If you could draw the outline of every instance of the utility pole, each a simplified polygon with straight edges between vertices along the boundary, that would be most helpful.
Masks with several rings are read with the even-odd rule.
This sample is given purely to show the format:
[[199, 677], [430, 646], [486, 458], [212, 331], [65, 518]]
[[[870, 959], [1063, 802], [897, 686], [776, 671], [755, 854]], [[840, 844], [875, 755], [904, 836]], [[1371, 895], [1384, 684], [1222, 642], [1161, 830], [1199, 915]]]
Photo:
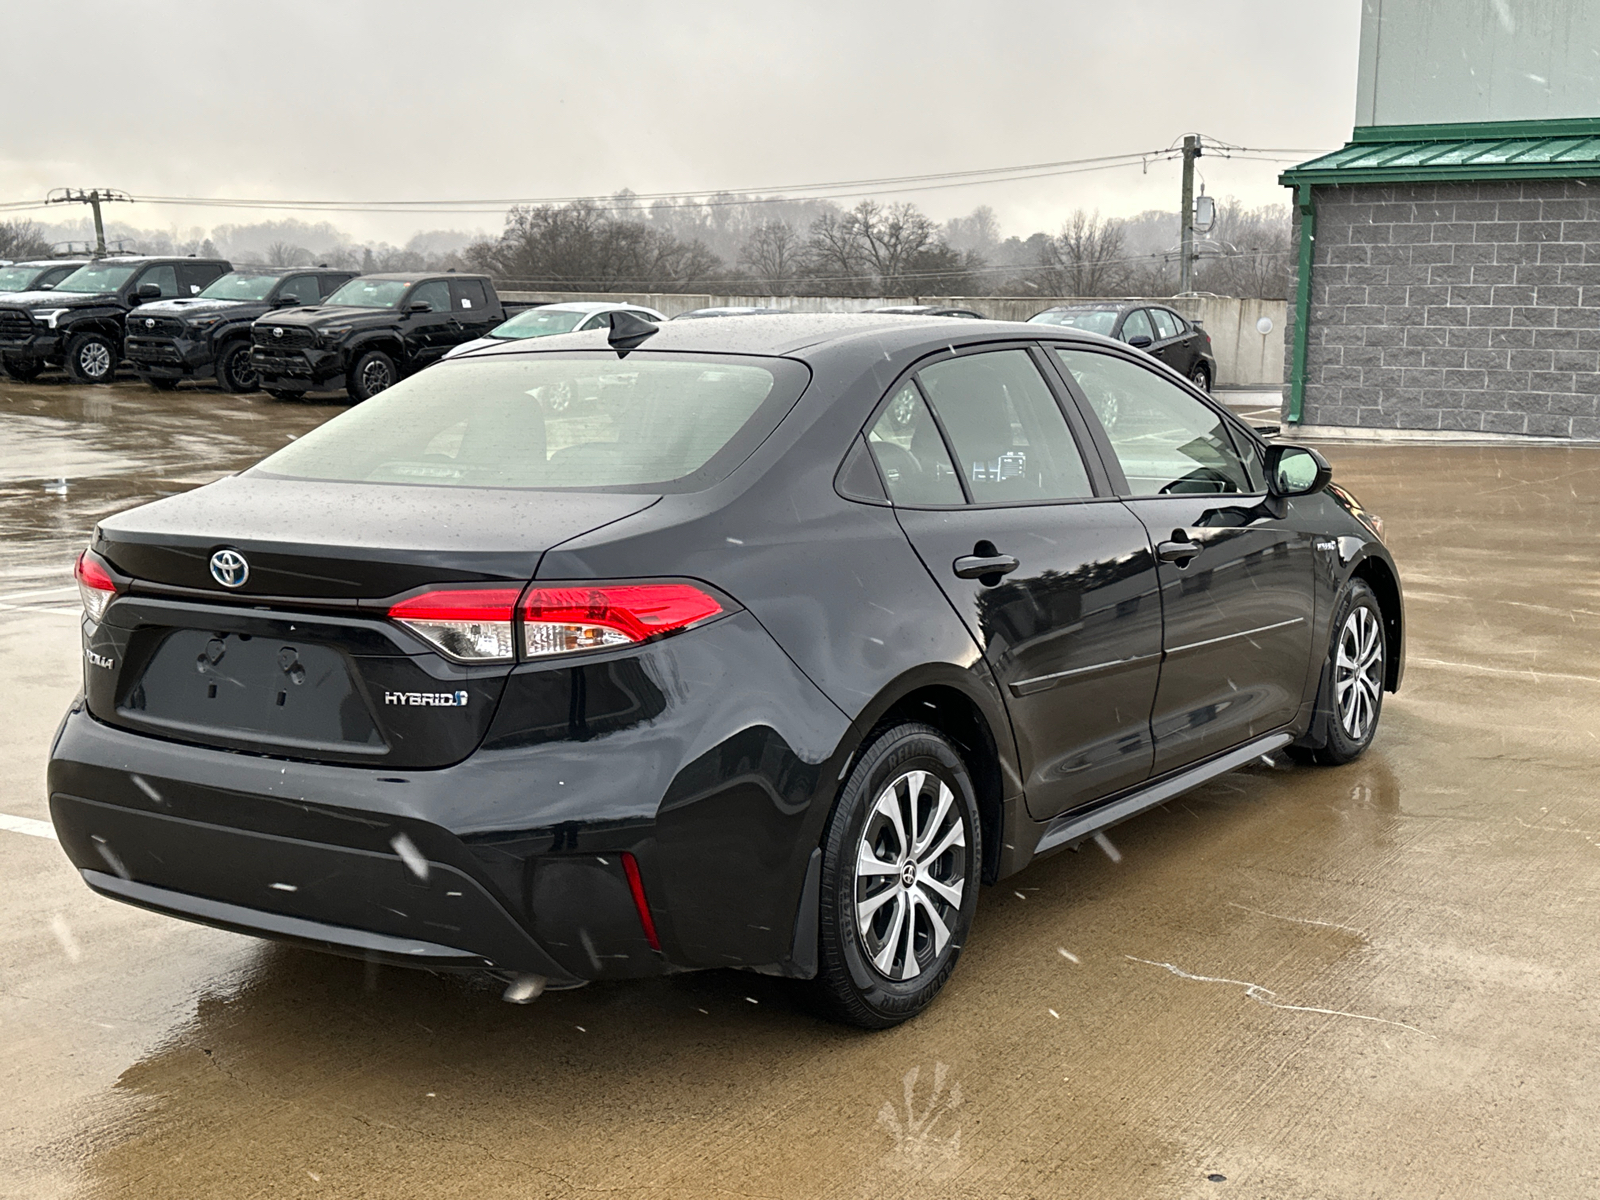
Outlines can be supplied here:
[[1203, 153], [1199, 135], [1185, 135], [1183, 142], [1182, 192], [1180, 214], [1180, 246], [1181, 256], [1179, 293], [1184, 295], [1192, 290], [1194, 253], [1194, 162]]
[[103, 202], [131, 202], [131, 197], [123, 192], [106, 188], [100, 188], [89, 190], [64, 188], [53, 190], [47, 197], [47, 203], [88, 203], [92, 208], [96, 237], [96, 249], [93, 257], [102, 257], [107, 254], [101, 208]]

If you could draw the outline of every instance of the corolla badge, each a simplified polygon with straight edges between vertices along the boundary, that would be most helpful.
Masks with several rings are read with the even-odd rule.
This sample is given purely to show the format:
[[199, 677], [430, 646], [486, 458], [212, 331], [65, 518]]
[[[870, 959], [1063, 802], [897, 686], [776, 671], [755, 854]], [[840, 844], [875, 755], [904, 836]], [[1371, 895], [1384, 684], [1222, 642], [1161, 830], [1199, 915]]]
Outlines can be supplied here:
[[238, 588], [246, 582], [249, 576], [249, 566], [243, 555], [233, 549], [220, 549], [211, 556], [209, 566], [212, 577], [221, 585], [228, 588]]

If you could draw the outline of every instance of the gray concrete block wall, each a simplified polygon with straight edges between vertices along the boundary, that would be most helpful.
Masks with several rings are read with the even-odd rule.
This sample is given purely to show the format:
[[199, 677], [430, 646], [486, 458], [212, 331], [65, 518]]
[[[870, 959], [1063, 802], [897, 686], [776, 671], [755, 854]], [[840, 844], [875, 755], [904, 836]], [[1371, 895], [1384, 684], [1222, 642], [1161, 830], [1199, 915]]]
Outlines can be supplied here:
[[[1307, 368], [1303, 421], [1306, 425], [1459, 431], [1600, 439], [1600, 179], [1323, 187], [1315, 189], [1317, 221], [1308, 322]], [[1291, 378], [1295, 305], [1290, 303], [1285, 332], [1286, 378]]]

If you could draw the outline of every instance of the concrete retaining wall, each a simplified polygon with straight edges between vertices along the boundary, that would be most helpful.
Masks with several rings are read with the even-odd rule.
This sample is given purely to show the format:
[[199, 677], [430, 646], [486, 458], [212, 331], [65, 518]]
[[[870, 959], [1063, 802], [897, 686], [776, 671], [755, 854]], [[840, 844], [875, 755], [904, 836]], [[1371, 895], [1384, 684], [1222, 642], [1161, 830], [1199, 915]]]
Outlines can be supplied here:
[[[1286, 301], [1203, 296], [1152, 299], [1202, 323], [1210, 336], [1218, 364], [1216, 386], [1273, 389], [1283, 384]], [[879, 307], [915, 304], [931, 304], [972, 309], [994, 319], [1024, 321], [1044, 309], [1061, 304], [1097, 302], [1047, 297], [1002, 298], [994, 297], [845, 298], [784, 296], [776, 297], [697, 294], [528, 292], [503, 290], [505, 299], [528, 301], [624, 301], [649, 306], [671, 317], [700, 307], [761, 306], [800, 312], [856, 312]], [[1264, 337], [1256, 327], [1262, 316], [1271, 319], [1273, 329]]]

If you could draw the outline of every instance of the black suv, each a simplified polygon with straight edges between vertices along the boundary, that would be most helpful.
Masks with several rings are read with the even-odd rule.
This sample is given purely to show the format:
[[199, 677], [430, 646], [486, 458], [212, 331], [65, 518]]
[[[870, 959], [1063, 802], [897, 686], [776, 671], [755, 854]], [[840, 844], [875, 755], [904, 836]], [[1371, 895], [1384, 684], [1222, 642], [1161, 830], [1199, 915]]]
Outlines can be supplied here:
[[16, 293], [37, 290], [48, 290], [86, 264], [87, 259], [50, 259], [42, 260], [13, 262], [0, 268], [0, 293]]
[[487, 276], [446, 273], [405, 273], [364, 275], [345, 284], [320, 307], [273, 314], [258, 319], [252, 328], [253, 347], [250, 359], [266, 392], [285, 399], [310, 391], [344, 387], [353, 401], [364, 401], [407, 375], [440, 359], [454, 346], [482, 337], [506, 319], [506, 311]]
[[219, 277], [194, 297], [145, 304], [138, 314], [128, 319], [125, 352], [142, 381], [166, 390], [184, 379], [213, 375], [226, 391], [237, 393], [255, 391], [259, 381], [250, 360], [252, 322], [265, 314], [291, 306], [315, 306], [359, 273], [323, 268], [266, 267], [241, 269]]
[[148, 301], [198, 295], [211, 282], [232, 268], [226, 260], [189, 257], [116, 256], [91, 261], [46, 291], [25, 292], [0, 298], [0, 356], [9, 375], [24, 380], [37, 376], [46, 366], [62, 365], [75, 380], [88, 383], [111, 383], [122, 357], [125, 318], [131, 310]]

